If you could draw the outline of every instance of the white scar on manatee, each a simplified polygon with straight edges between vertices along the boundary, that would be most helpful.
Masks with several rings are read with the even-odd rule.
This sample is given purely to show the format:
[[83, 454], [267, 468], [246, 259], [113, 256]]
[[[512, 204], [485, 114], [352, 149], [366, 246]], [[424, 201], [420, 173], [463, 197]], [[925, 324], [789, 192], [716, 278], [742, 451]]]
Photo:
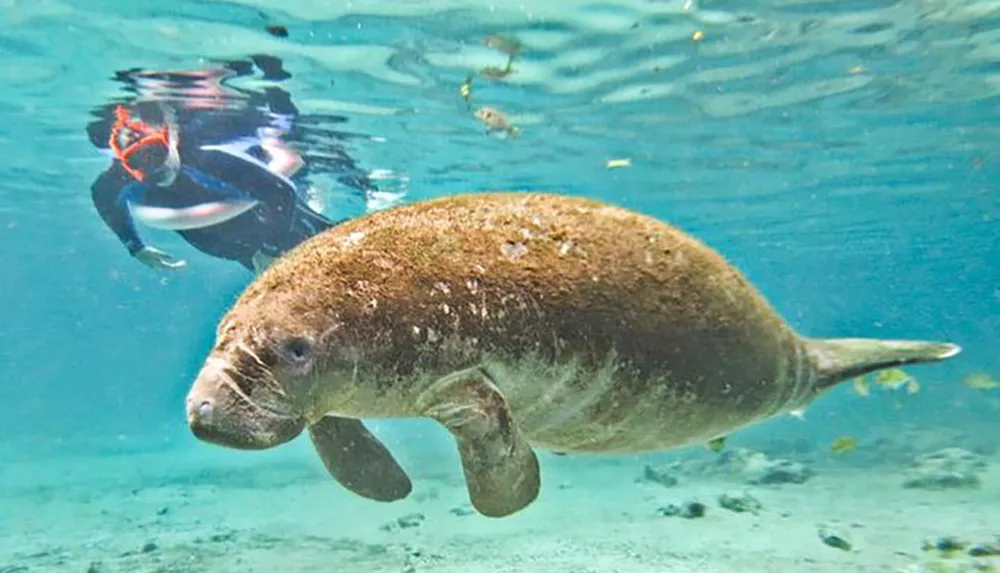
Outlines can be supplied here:
[[[206, 361], [206, 367], [211, 367], [222, 383], [247, 404], [255, 408], [260, 411], [272, 416], [291, 418], [290, 416], [273, 410], [256, 402], [239, 387], [228, 372], [231, 367], [228, 361], [213, 356]], [[280, 393], [284, 394], [284, 391], [273, 381], [270, 382]]]
[[[249, 356], [266, 372], [270, 372], [270, 367], [262, 361], [256, 353], [243, 341], [237, 341], [235, 344], [237, 349]], [[280, 386], [272, 376], [265, 376], [254, 379], [262, 380], [280, 396], [287, 398], [288, 396], [284, 389]]]
[[242, 391], [232, 378], [228, 372], [230, 365], [226, 360], [214, 357], [209, 357], [206, 361], [205, 368], [211, 368], [215, 374], [223, 383], [227, 387], [246, 402], [254, 406], [260, 408], [250, 398], [246, 393]]

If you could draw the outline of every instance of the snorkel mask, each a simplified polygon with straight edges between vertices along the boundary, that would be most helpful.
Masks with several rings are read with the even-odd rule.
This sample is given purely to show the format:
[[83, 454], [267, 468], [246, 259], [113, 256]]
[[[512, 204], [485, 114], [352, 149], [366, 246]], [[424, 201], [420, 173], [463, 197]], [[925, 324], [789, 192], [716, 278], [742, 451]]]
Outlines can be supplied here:
[[148, 169], [135, 165], [145, 163], [143, 156], [147, 157], [156, 152], [158, 146], [162, 146], [165, 157], [160, 165], [152, 169], [154, 182], [160, 186], [170, 185], [176, 177], [180, 164], [178, 152], [178, 138], [172, 110], [163, 106], [164, 124], [158, 127], [152, 126], [138, 119], [134, 119], [130, 111], [119, 104], [115, 110], [115, 121], [109, 134], [109, 147], [115, 158], [119, 161], [126, 172], [139, 182], [146, 182]]

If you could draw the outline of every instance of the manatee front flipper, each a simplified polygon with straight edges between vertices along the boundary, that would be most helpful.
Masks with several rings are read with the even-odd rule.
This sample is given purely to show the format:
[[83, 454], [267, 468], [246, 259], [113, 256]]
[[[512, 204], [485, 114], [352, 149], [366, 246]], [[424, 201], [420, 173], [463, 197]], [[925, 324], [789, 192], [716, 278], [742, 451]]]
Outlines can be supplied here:
[[358, 495], [375, 501], [388, 502], [400, 500], [408, 496], [412, 489], [412, 484], [408, 476], [381, 441], [369, 431], [360, 420], [330, 416], [326, 416], [309, 428], [309, 433], [315, 448], [331, 476], [347, 489]]
[[423, 414], [439, 422], [452, 433], [456, 440], [472, 505], [482, 515], [490, 517], [504, 517], [523, 509], [537, 498], [540, 488], [540, 473], [537, 457], [512, 419], [505, 399], [487, 375], [478, 368], [452, 375], [437, 382], [419, 398], [418, 406]]

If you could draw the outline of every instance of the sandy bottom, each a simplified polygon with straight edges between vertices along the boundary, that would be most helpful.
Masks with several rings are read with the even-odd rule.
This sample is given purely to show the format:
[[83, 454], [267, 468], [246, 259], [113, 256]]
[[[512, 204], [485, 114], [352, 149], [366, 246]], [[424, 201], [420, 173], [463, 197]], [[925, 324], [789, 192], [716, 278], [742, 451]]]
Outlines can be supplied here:
[[[457, 458], [446, 454], [439, 459], [400, 459], [413, 475], [416, 488], [408, 500], [384, 505], [353, 497], [328, 478], [304, 442], [298, 441], [276, 452], [232, 452], [190, 444], [159, 452], [40, 459], [29, 451], [5, 454], [0, 484], [0, 573], [73, 572], [85, 573], [249, 572], [286, 573], [327, 572], [473, 572], [536, 571], [547, 573], [680, 572], [920, 572], [929, 555], [921, 550], [922, 539], [946, 535], [987, 542], [1000, 532], [1000, 482], [995, 463], [980, 489], [928, 492], [901, 488], [898, 471], [821, 469], [805, 485], [747, 486], [736, 480], [685, 476], [675, 488], [637, 480], [646, 463], [669, 461], [671, 456], [648, 458], [581, 458], [542, 456], [543, 491], [538, 501], [519, 515], [495, 520], [469, 513]], [[760, 514], [728, 512], [717, 504], [719, 494], [746, 490], [764, 504]], [[662, 517], [658, 507], [696, 499], [708, 506], [704, 518]], [[838, 550], [821, 543], [816, 529], [830, 523], [852, 541], [853, 551]]]

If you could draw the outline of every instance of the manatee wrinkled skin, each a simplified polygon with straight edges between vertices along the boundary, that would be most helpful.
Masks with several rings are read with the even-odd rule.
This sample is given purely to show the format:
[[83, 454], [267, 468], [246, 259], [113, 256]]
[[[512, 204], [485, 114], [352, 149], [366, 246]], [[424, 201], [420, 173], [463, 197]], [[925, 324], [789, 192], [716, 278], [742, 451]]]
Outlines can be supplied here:
[[594, 200], [550, 194], [510, 192], [453, 196], [380, 211], [336, 226], [304, 242], [278, 260], [249, 285], [219, 324], [216, 342], [188, 396], [189, 428], [201, 440], [233, 448], [264, 449], [289, 441], [306, 429], [330, 474], [347, 489], [372, 500], [391, 501], [406, 497], [412, 489], [410, 478], [361, 420], [367, 418], [428, 417], [444, 425], [456, 440], [472, 504], [483, 515], [498, 517], [518, 512], [536, 499], [541, 484], [535, 447], [562, 453], [638, 453], [707, 442], [769, 417], [802, 408], [837, 383], [877, 369], [947, 359], [961, 350], [951, 343], [857, 339], [808, 339], [794, 332], [741, 274], [711, 249], [659, 220]]

